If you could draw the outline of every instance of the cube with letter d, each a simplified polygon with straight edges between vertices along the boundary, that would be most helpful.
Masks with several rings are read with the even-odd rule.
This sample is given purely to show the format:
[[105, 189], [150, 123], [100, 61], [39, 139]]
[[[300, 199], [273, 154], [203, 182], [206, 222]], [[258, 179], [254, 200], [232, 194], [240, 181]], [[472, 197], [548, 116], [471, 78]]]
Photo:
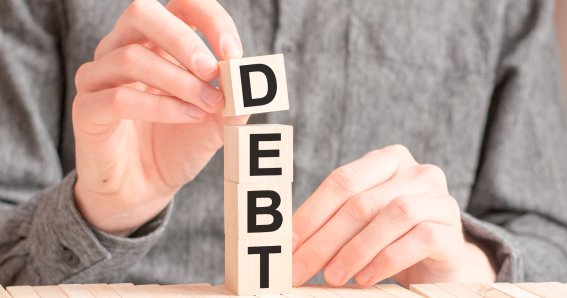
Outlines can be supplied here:
[[270, 55], [227, 60], [219, 62], [220, 73], [219, 80], [219, 85], [225, 97], [225, 105], [222, 116], [235, 116], [285, 110], [289, 109], [288, 93], [285, 72], [284, 59], [282, 54]]

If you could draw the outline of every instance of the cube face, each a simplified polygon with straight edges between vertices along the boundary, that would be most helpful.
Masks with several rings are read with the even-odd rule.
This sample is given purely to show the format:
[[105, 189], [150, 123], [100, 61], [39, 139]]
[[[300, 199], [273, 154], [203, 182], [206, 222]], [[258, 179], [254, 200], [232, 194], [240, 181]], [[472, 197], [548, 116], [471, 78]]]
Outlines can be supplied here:
[[231, 292], [241, 295], [282, 294], [291, 292], [292, 279], [292, 263], [291, 238], [248, 239], [244, 240], [236, 239], [225, 235], [225, 285]]
[[270, 183], [280, 181], [285, 181], [289, 182], [293, 181], [293, 127], [286, 125], [265, 124], [261, 125], [229, 126], [224, 126], [224, 179], [238, 183]]
[[225, 107], [222, 113], [223, 116], [231, 116], [244, 115], [285, 110], [289, 110], [289, 103], [284, 61], [282, 54], [271, 55], [228, 60], [219, 62], [220, 75], [219, 78], [219, 85], [225, 97]]
[[225, 235], [239, 239], [285, 238], [290, 238], [292, 235], [292, 228], [291, 224], [292, 214], [292, 203], [291, 182], [284, 182], [260, 184], [240, 184], [225, 180], [224, 183], [224, 219]]

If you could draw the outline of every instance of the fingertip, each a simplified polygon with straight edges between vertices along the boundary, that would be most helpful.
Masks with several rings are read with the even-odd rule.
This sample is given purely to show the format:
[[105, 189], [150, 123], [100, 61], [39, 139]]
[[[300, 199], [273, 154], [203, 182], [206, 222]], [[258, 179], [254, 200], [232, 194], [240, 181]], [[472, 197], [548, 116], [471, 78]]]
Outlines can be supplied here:
[[227, 35], [223, 35], [220, 40], [220, 45], [223, 57], [222, 61], [223, 60], [241, 58], [243, 54], [243, 51], [241, 43], [237, 38], [232, 35], [228, 34]]
[[355, 277], [355, 282], [360, 285], [363, 286], [368, 286], [374, 284], [373, 280], [376, 275], [376, 273], [373, 268], [374, 267], [368, 266], [358, 273]]
[[192, 59], [193, 69], [196, 75], [203, 80], [207, 81], [211, 81], [218, 76], [218, 63], [212, 54], [208, 53], [204, 51], [199, 51], [193, 54]]
[[294, 231], [293, 230], [292, 239], [292, 252], [295, 252], [297, 249], [300, 243], [300, 239], [298, 234]]
[[292, 283], [294, 287], [301, 286], [305, 281], [304, 282], [305, 271], [305, 266], [303, 262], [294, 260], [292, 263]]

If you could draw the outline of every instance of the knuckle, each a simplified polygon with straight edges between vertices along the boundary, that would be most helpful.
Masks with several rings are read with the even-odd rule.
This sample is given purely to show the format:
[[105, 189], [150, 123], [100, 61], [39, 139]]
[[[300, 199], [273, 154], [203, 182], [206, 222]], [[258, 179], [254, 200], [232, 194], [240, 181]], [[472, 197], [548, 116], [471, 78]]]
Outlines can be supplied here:
[[400, 196], [400, 197], [395, 198], [392, 203], [393, 206], [401, 219], [402, 220], [413, 221], [417, 216], [415, 208], [413, 204], [412, 203], [413, 199], [409, 197], [404, 196]]
[[185, 30], [176, 30], [172, 32], [170, 40], [168, 41], [172, 48], [176, 51], [190, 53], [194, 53], [199, 50], [199, 46], [194, 42], [191, 42], [196, 39], [192, 31]]
[[333, 171], [329, 177], [329, 181], [333, 189], [338, 192], [342, 194], [349, 194], [353, 193], [356, 188], [356, 172], [351, 167], [347, 166], [342, 166]]
[[396, 253], [392, 248], [386, 247], [379, 254], [379, 258], [381, 263], [381, 267], [384, 268], [397, 268], [400, 261]]
[[121, 111], [127, 108], [128, 108], [128, 97], [127, 95], [128, 91], [126, 88], [122, 87], [118, 87], [109, 90], [108, 100], [109, 102], [110, 108], [116, 111]]
[[422, 223], [418, 225], [417, 230], [417, 234], [421, 242], [427, 247], [433, 247], [438, 246], [441, 242], [439, 233], [436, 232], [435, 229], [432, 224], [428, 223]]
[[140, 18], [140, 17], [144, 16], [148, 9], [149, 3], [149, 1], [145, 0], [134, 0], [129, 6], [125, 12], [126, 15], [131, 18], [136, 19]]
[[430, 183], [440, 188], [446, 189], [447, 187], [446, 177], [444, 171], [439, 167], [435, 165], [429, 164], [423, 164], [418, 166], [418, 175], [422, 176]]
[[353, 240], [347, 244], [348, 250], [347, 249], [348, 255], [354, 259], [366, 259], [366, 257], [369, 252], [368, 245], [359, 240]]
[[391, 145], [385, 148], [385, 150], [390, 152], [395, 155], [403, 159], [404, 158], [411, 158], [413, 159], [412, 155], [408, 148], [406, 146], [399, 144], [393, 144], [395, 145]]
[[77, 90], [82, 90], [88, 83], [89, 79], [89, 75], [88, 75], [91, 62], [87, 62], [87, 63], [82, 64], [78, 69], [75, 76], [75, 83]]
[[348, 204], [347, 211], [350, 217], [357, 222], [361, 224], [365, 224], [371, 220], [375, 216], [376, 210], [375, 204], [372, 203], [372, 199], [365, 195], [357, 195], [350, 200]]
[[123, 48], [120, 52], [117, 58], [118, 60], [118, 64], [126, 68], [130, 68], [137, 63], [141, 55], [143, 50], [143, 46], [136, 44], [132, 44]]
[[439, 167], [435, 165], [431, 164], [423, 164], [419, 166], [420, 170], [420, 172], [424, 174], [433, 178], [440, 179], [445, 179], [445, 175], [443, 170]]
[[329, 253], [328, 245], [314, 241], [306, 241], [302, 246], [302, 251], [304, 252], [303, 256], [308, 256], [309, 261], [308, 262], [309, 264], [318, 265], [326, 263]]

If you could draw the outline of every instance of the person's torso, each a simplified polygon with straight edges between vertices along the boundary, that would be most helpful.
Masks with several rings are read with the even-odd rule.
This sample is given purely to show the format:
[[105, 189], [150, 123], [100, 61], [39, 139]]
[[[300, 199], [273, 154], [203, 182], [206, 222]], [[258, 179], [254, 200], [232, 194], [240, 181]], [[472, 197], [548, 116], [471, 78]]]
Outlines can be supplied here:
[[[294, 163], [293, 204], [296, 209], [334, 168], [360, 157], [371, 150], [398, 143], [407, 146], [419, 162], [436, 164], [445, 170], [451, 193], [465, 209], [475, 178], [485, 124], [493, 88], [505, 1], [474, 1], [408, 0], [388, 1], [360, 0], [352, 1], [332, 0], [226, 1], [221, 2], [233, 17], [241, 35], [246, 56], [283, 53], [285, 57], [290, 106], [290, 110], [253, 116], [251, 121], [294, 125]], [[137, 283], [223, 282], [224, 268], [223, 197], [222, 149], [194, 181], [182, 189], [176, 197], [174, 213], [163, 238], [129, 273], [126, 280]], [[74, 154], [70, 113], [75, 90], [73, 84], [75, 72], [82, 63], [89, 61], [99, 40], [111, 29], [121, 12], [131, 2], [127, 0], [65, 0], [67, 31], [63, 35], [62, 46], [67, 83], [65, 103], [64, 122], [59, 150], [64, 172], [74, 169]]]

